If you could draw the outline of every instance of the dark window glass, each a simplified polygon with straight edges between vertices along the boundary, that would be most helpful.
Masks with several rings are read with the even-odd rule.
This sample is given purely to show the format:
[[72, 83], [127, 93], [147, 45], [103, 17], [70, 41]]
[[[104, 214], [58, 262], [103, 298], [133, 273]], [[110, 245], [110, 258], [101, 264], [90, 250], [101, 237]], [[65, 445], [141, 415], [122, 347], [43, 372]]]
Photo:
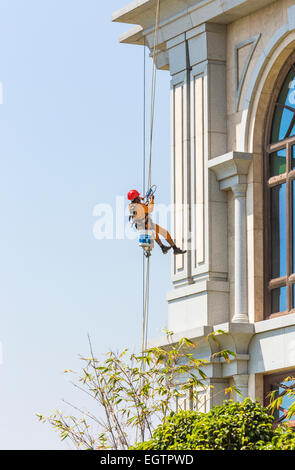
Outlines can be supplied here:
[[270, 176], [273, 176], [285, 173], [286, 171], [286, 148], [277, 151], [270, 154]]
[[286, 274], [287, 248], [286, 241], [286, 183], [271, 188], [271, 248], [272, 252], [271, 261], [271, 278], [273, 279], [287, 275]]
[[295, 72], [292, 67], [285, 81], [280, 93], [276, 106], [276, 108], [272, 126], [271, 138], [271, 142], [277, 142], [295, 134], [295, 126], [294, 128], [295, 120], [294, 116], [295, 108]]
[[284, 312], [287, 310], [287, 290], [286, 285], [282, 287], [273, 289], [271, 292], [271, 313], [275, 313]]

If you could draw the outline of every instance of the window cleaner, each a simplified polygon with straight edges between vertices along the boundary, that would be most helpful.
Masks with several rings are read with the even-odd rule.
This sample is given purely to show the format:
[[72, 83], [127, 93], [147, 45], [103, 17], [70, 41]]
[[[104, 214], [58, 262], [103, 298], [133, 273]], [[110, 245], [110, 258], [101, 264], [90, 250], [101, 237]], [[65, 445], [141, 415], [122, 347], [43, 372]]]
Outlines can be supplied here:
[[[154, 208], [154, 194], [157, 187], [152, 186], [144, 198], [140, 194], [137, 190], [130, 190], [127, 195], [128, 200], [130, 201], [129, 206], [130, 217], [129, 218], [139, 232], [139, 245], [144, 248], [146, 256], [149, 257], [153, 246], [154, 239], [160, 247], [164, 255], [172, 248], [174, 253], [174, 255], [187, 253], [183, 250], [176, 246], [168, 231], [152, 221], [150, 214], [151, 214]], [[160, 235], [168, 242], [169, 246], [163, 244], [160, 238]]]

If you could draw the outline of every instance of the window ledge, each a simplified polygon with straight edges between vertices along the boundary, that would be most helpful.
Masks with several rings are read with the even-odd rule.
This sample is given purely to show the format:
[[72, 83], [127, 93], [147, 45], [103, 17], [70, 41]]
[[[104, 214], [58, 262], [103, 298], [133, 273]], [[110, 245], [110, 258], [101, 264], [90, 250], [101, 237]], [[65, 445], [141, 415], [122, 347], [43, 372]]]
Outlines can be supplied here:
[[278, 316], [278, 317], [265, 320], [255, 323], [255, 333], [261, 333], [267, 331], [283, 328], [290, 326], [294, 326], [295, 324], [295, 313], [290, 313], [290, 314]]

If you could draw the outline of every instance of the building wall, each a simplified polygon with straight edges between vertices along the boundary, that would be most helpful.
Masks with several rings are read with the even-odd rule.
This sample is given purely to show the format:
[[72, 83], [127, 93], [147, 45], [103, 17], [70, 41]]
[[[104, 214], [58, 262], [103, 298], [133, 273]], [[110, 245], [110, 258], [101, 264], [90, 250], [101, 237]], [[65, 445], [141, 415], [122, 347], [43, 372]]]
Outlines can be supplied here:
[[[277, 78], [283, 66], [295, 50], [295, 6], [292, 0], [264, 0], [259, 3], [264, 7], [259, 10], [252, 0], [228, 1], [221, 11], [215, 0], [197, 3], [190, 0], [188, 9], [181, 11], [180, 4], [163, 1], [160, 22], [157, 64], [160, 69], [169, 70], [171, 78], [171, 197], [175, 205], [172, 229], [179, 245], [186, 244], [191, 236], [191, 244], [186, 255], [172, 258], [172, 281], [175, 287], [168, 294], [168, 328], [175, 332], [174, 341], [184, 336], [192, 339], [198, 347], [195, 356], [210, 361], [207, 370], [210, 383], [217, 387], [235, 385], [246, 395], [264, 400], [263, 378], [265, 374], [294, 369], [295, 361], [295, 313], [264, 321], [263, 206], [263, 175], [262, 166], [266, 118]], [[153, 48], [154, 28], [151, 8], [154, 1], [150, 0], [150, 10], [145, 10], [141, 3], [131, 11], [117, 16], [127, 22], [142, 24], [143, 29], [134, 31], [124, 42], [145, 43]], [[216, 344], [206, 340], [207, 334], [216, 331], [220, 346], [235, 352], [237, 356], [228, 363], [220, 360], [211, 360], [211, 354], [216, 351]], [[150, 341], [151, 345], [166, 345], [166, 338]], [[217, 403], [214, 396], [209, 396], [210, 407]], [[219, 330], [226, 331], [226, 335], [219, 334]]]
[[[269, 43], [279, 30], [288, 23], [288, 8], [295, 3], [291, 0], [278, 0], [270, 5], [227, 25], [227, 150], [245, 150], [245, 135], [241, 128], [243, 117], [249, 106], [247, 102], [247, 91], [251, 83], [258, 62], [262, 71], [270, 59], [264, 56]], [[250, 138], [246, 150], [254, 153], [253, 162], [249, 169], [247, 195], [247, 225], [248, 257], [248, 279], [249, 317], [252, 322], [263, 320], [263, 257], [255, 255], [263, 252], [263, 203], [262, 146], [265, 116], [268, 107], [261, 107], [256, 110], [256, 121], [260, 120], [259, 133], [258, 128], [255, 137]], [[236, 66], [235, 46], [241, 44], [239, 51], [240, 65], [239, 76], [252, 46], [241, 46], [250, 38], [254, 38], [257, 34], [261, 34], [248, 65], [240, 96], [239, 104], [236, 109], [235, 94], [235, 72]], [[279, 73], [283, 62], [290, 50], [290, 43], [283, 51], [281, 60], [273, 64], [263, 91], [264, 104], [268, 104], [273, 90], [274, 81]], [[232, 194], [230, 192], [228, 202], [228, 208], [229, 214], [228, 221], [228, 253], [234, 253], [233, 202]], [[233, 257], [229, 258], [230, 306], [230, 315], [233, 316], [234, 304], [234, 276]], [[282, 32], [276, 36], [277, 42], [274, 46], [279, 46], [282, 36]], [[261, 91], [256, 95], [261, 97]], [[276, 51], [272, 51], [273, 56]]]

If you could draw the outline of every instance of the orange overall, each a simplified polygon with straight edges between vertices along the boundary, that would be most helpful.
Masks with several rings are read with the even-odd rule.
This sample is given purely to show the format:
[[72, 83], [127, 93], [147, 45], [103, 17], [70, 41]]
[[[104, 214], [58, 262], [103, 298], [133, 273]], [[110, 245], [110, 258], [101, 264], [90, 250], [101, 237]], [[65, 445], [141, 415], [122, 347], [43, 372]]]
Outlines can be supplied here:
[[135, 227], [139, 230], [153, 230], [155, 233], [155, 240], [161, 247], [162, 243], [159, 236], [160, 234], [169, 244], [172, 248], [175, 245], [168, 231], [153, 222], [149, 215], [151, 214], [154, 208], [154, 198], [152, 197], [149, 203], [143, 203], [140, 197], [129, 204], [129, 209], [132, 219], [135, 224]]

